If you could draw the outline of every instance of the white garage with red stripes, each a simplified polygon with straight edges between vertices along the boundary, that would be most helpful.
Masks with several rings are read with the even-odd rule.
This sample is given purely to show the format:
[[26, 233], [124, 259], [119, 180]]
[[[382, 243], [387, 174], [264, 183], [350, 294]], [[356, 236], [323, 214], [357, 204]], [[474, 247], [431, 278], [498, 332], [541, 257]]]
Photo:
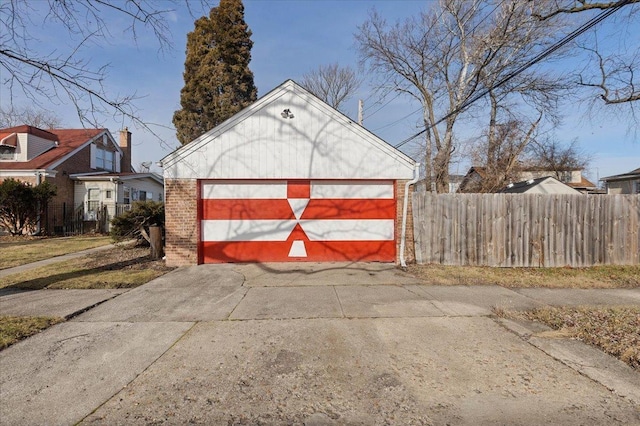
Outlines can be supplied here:
[[312, 261], [371, 261], [394, 262], [398, 259], [405, 186], [414, 176], [416, 167], [414, 161], [289, 80], [220, 125], [163, 159], [166, 195], [166, 243], [167, 263], [175, 265], [198, 263]]

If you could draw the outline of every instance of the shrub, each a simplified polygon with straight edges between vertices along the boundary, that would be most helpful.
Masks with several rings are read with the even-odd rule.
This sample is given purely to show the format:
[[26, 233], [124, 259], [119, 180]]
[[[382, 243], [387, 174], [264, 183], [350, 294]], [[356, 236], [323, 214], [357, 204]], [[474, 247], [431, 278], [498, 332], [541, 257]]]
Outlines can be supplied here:
[[110, 234], [114, 241], [121, 241], [129, 239], [136, 239], [138, 243], [147, 245], [150, 243], [149, 234], [149, 226], [159, 226], [164, 228], [164, 202], [144, 201], [142, 202], [134, 202], [131, 210], [111, 220], [111, 225]]
[[6, 228], [12, 235], [21, 235], [27, 232], [33, 233], [36, 230], [37, 224], [46, 209], [47, 204], [56, 193], [56, 187], [45, 181], [35, 186], [32, 184], [9, 178], [0, 183], [0, 227]]

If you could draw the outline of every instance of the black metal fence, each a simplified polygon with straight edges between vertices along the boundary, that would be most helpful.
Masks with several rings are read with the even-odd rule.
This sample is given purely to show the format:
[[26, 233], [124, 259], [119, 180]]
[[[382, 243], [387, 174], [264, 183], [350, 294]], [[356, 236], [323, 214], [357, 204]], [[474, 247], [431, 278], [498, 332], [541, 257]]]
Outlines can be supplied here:
[[102, 203], [93, 201], [89, 201], [75, 207], [73, 204], [63, 202], [59, 203], [49, 203], [40, 223], [41, 233], [49, 235], [77, 235], [89, 233], [107, 233], [109, 230], [109, 224], [112, 218], [116, 217], [131, 209], [131, 204], [126, 204], [106, 205]]

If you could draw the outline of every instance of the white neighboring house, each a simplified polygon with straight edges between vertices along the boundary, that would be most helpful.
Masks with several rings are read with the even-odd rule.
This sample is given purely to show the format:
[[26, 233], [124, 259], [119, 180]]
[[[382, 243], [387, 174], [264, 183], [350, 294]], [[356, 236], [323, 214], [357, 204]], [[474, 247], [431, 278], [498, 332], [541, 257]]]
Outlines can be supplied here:
[[69, 177], [76, 182], [74, 199], [76, 209], [84, 206], [84, 219], [88, 221], [97, 220], [99, 208], [105, 208], [109, 217], [115, 217], [127, 209], [135, 201], [163, 201], [163, 194], [164, 188], [162, 176], [154, 173], [138, 173], [132, 172], [115, 174], [109, 173], [97, 173], [75, 174]]
[[529, 194], [574, 194], [578, 195], [581, 194], [579, 191], [552, 177], [549, 176], [543, 177], [510, 184], [501, 190], [500, 193], [505, 193], [520, 194], [524, 193]]

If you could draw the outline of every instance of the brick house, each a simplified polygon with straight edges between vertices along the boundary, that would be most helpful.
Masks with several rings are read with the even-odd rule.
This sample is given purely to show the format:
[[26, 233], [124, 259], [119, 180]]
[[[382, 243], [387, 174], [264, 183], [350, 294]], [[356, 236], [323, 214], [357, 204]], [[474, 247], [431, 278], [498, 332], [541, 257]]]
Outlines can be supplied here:
[[116, 214], [116, 204], [127, 204], [138, 199], [147, 199], [147, 194], [151, 194], [152, 198], [162, 200], [163, 185], [161, 177], [150, 173], [138, 174], [131, 166], [131, 133], [126, 129], [120, 132], [120, 138], [118, 144], [107, 129], [58, 129], [44, 130], [25, 125], [0, 130], [0, 181], [10, 178], [34, 184], [46, 181], [56, 186], [57, 194], [50, 204], [61, 210], [56, 215], [56, 221], [47, 232], [54, 233], [54, 228], [64, 227], [69, 217], [82, 208], [84, 220], [95, 220], [90, 210], [99, 204], [110, 209], [109, 213], [112, 218]]
[[[325, 261], [371, 261], [394, 262], [401, 260], [402, 224], [406, 218], [406, 258], [413, 259], [412, 220], [408, 185], [418, 171], [414, 161], [319, 99], [290, 79], [249, 106], [208, 132], [163, 159], [166, 200], [166, 259], [169, 266], [224, 262]], [[407, 199], [407, 215], [402, 213]]]

